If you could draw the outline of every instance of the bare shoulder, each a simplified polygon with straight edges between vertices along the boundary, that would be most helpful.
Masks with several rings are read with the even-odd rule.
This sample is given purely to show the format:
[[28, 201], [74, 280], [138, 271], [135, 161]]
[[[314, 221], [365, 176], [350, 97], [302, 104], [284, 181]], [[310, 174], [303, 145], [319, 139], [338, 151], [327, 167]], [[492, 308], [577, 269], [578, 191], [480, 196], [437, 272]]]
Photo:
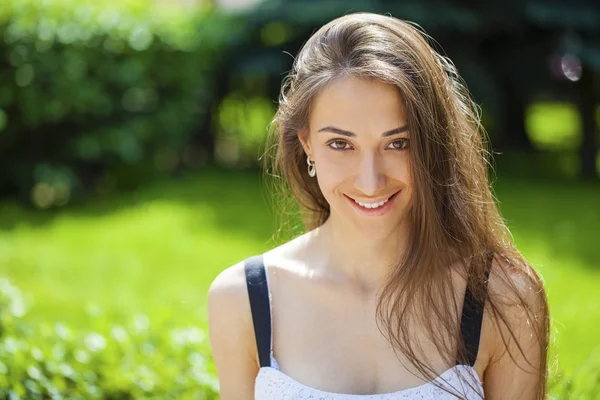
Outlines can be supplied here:
[[540, 275], [527, 263], [516, 265], [500, 258], [493, 263], [488, 284], [490, 322], [493, 339], [491, 358], [485, 372], [485, 388], [486, 398], [495, 399], [511, 398], [534, 399], [541, 395], [544, 385], [544, 377], [547, 366], [546, 362], [548, 339], [548, 308], [546, 295]]
[[232, 324], [236, 324], [236, 328], [240, 331], [247, 333], [253, 331], [251, 312], [247, 288], [244, 260], [237, 263], [225, 269], [214, 279], [209, 288], [207, 301], [209, 317], [209, 323], [216, 323], [217, 321], [228, 320]]
[[222, 302], [232, 303], [228, 305], [235, 305], [240, 303], [247, 294], [244, 264], [244, 260], [225, 269], [218, 274], [209, 287], [208, 296], [209, 303], [220, 305]]
[[208, 319], [210, 343], [213, 357], [219, 378], [221, 399], [253, 399], [254, 381], [259, 369], [258, 365], [255, 340], [253, 331], [252, 318], [245, 277], [244, 262], [240, 262], [223, 270], [211, 283], [208, 293]]
[[528, 335], [544, 334], [546, 327], [548, 315], [548, 307], [546, 294], [541, 277], [529, 263], [523, 261], [519, 266], [502, 259], [496, 259], [493, 264], [488, 284], [488, 292], [493, 304], [493, 313], [495, 317], [495, 351], [497, 359], [505, 352], [508, 338], [516, 339], [519, 335], [527, 334], [523, 331], [524, 325], [529, 327], [530, 331]]
[[488, 284], [488, 292], [492, 299], [497, 302], [500, 306], [507, 310], [524, 307], [533, 312], [539, 312], [541, 308], [545, 307], [547, 303], [546, 294], [541, 277], [537, 271], [528, 263], [524, 262], [520, 265], [515, 265], [503, 259], [495, 258], [492, 267]]

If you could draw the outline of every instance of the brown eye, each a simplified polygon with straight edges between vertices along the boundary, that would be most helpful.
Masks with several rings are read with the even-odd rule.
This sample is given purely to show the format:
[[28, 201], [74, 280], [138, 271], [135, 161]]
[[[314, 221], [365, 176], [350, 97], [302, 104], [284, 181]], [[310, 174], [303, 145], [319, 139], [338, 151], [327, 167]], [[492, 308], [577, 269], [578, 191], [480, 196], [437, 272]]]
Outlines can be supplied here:
[[400, 138], [402, 139], [393, 140], [395, 141], [391, 142], [388, 148], [391, 148], [397, 150], [403, 150], [407, 148], [408, 146], [408, 139], [404, 138]]
[[333, 149], [338, 150], [345, 150], [350, 148], [350, 146], [347, 142], [340, 140], [334, 140], [330, 142], [327, 145]]

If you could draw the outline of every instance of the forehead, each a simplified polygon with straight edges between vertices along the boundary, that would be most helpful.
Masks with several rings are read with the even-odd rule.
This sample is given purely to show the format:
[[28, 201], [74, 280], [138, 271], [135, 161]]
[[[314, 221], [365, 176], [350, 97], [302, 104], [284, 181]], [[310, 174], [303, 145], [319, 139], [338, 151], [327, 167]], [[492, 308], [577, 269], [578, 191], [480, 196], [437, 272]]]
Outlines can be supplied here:
[[352, 130], [358, 133], [376, 130], [382, 131], [396, 128], [406, 124], [403, 100], [396, 86], [377, 81], [354, 77], [344, 77], [333, 81], [319, 91], [311, 106], [310, 119], [310, 127], [317, 130], [321, 127], [328, 125], [335, 125], [340, 128]]

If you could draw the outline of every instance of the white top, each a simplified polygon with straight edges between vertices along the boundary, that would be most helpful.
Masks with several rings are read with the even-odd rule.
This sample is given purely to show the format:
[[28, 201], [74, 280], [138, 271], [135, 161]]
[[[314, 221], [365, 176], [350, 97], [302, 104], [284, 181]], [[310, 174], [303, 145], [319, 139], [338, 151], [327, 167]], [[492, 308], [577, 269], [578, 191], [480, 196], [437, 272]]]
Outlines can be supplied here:
[[[459, 398], [452, 394], [457, 392], [466, 400], [484, 399], [483, 385], [473, 367], [468, 365], [457, 365], [445, 371], [434, 380], [415, 387], [389, 393], [365, 395], [329, 392], [309, 387], [295, 380], [280, 370], [279, 365], [273, 355], [272, 336], [271, 334], [271, 343], [270, 356], [271, 366], [261, 367], [255, 381], [255, 400], [397, 400], [454, 400]], [[268, 297], [272, 316], [272, 296], [269, 289]], [[435, 385], [434, 381], [451, 392], [451, 394]], [[267, 285], [269, 280], [267, 272]]]

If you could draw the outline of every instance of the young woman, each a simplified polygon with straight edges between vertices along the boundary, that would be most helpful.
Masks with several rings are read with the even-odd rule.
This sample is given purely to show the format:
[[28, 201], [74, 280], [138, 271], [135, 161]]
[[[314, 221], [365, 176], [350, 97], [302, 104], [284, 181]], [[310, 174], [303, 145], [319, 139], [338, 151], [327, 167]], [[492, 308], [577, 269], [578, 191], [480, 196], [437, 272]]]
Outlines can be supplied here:
[[208, 297], [210, 338], [223, 400], [254, 399], [477, 399], [541, 399], [545, 397], [549, 320], [546, 296], [540, 278], [512, 244], [510, 233], [498, 211], [488, 180], [489, 155], [477, 111], [451, 62], [433, 51], [423, 33], [411, 24], [389, 16], [361, 13], [341, 17], [320, 28], [303, 47], [284, 83], [273, 127], [274, 173], [301, 207], [307, 232], [285, 244], [226, 269], [212, 283]]

